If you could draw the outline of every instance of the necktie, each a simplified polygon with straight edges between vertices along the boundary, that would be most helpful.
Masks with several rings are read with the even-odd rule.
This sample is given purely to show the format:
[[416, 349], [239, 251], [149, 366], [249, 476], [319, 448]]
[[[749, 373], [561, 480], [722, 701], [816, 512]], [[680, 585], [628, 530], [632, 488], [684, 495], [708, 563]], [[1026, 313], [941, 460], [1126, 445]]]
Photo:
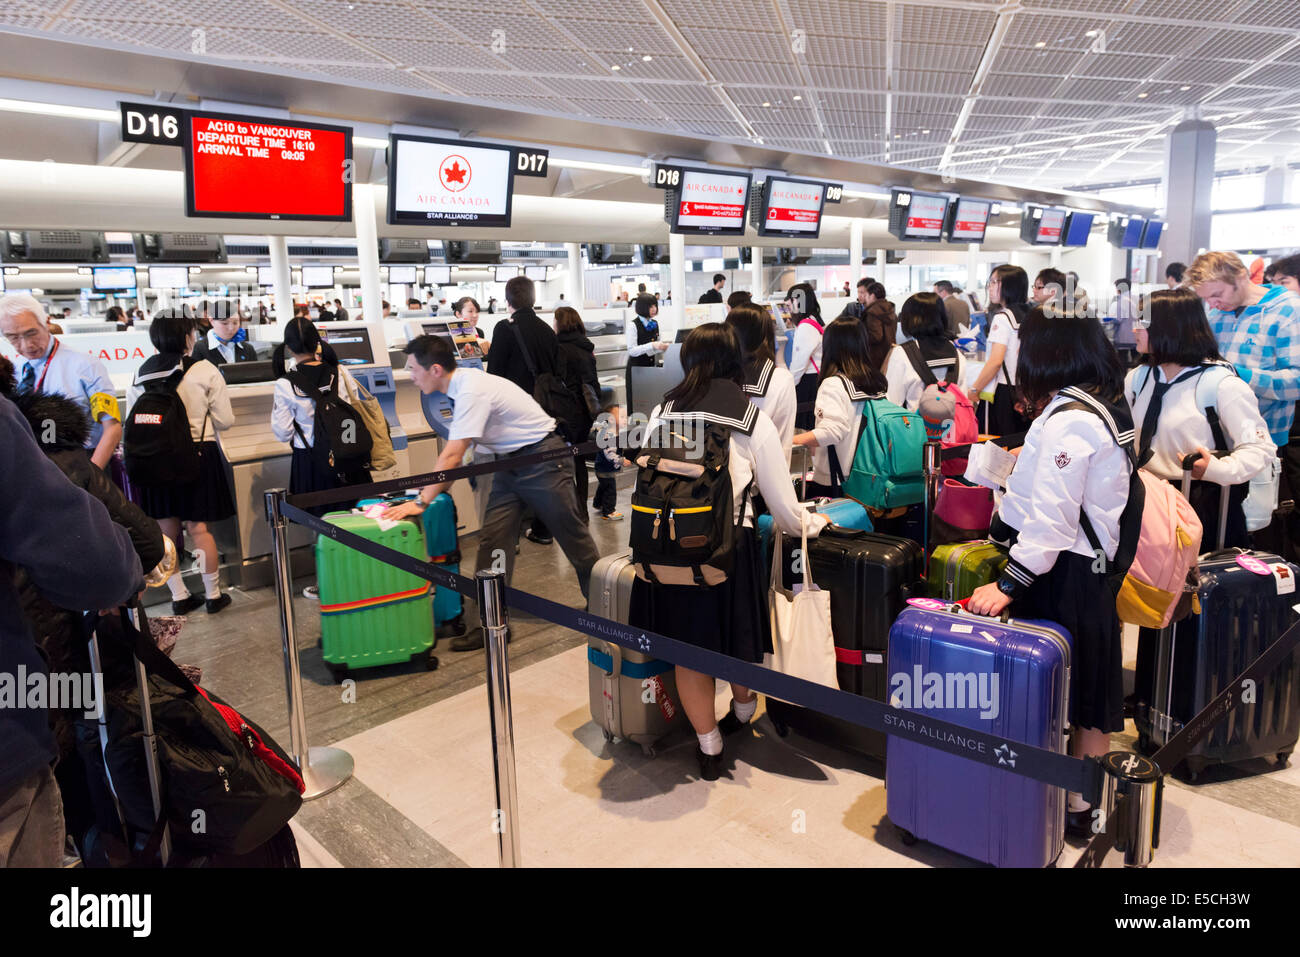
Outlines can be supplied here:
[[33, 391], [36, 379], [34, 366], [29, 363], [25, 366], [25, 370], [18, 388], [19, 394], [24, 394]]
[[[1151, 443], [1162, 408], [1163, 398], [1173, 383], [1155, 381], [1152, 396], [1142, 423], [1138, 448], [1139, 462], [1148, 451]], [[1152, 370], [1153, 378], [1156, 372]]]

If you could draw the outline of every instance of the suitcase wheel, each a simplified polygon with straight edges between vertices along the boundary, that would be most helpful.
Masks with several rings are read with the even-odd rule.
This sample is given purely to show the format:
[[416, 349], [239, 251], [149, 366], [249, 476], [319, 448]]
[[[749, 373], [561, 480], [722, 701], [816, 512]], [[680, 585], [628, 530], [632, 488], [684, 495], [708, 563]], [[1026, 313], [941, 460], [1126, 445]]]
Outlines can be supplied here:
[[429, 671], [434, 671], [438, 669], [439, 665], [439, 658], [430, 652], [425, 656], [425, 668]]
[[913, 846], [918, 842], [918, 838], [913, 833], [902, 827], [895, 826], [896, 833], [901, 841], [905, 846]]
[[338, 664], [326, 662], [326, 665], [335, 683], [341, 683], [347, 676], [349, 670], [347, 664]]
[[1288, 767], [1290, 757], [1292, 753], [1291, 749], [1277, 753], [1277, 761], [1279, 769]]
[[607, 729], [602, 729], [602, 734], [604, 739], [606, 743], [612, 743], [615, 739], [615, 735]]

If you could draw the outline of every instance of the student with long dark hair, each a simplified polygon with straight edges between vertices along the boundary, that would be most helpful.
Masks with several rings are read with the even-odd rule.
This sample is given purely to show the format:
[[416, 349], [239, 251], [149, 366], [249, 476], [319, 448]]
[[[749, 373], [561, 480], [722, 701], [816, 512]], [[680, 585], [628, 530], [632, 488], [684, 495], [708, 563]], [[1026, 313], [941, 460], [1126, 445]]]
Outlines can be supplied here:
[[204, 604], [208, 613], [217, 613], [230, 604], [230, 596], [220, 590], [218, 552], [209, 524], [234, 516], [236, 510], [216, 434], [231, 427], [235, 420], [225, 380], [214, 364], [204, 358], [191, 358], [197, 335], [195, 320], [188, 308], [159, 310], [154, 316], [148, 333], [157, 353], [142, 363], [126, 396], [132, 408], [147, 389], [174, 388], [185, 409], [191, 437], [199, 451], [199, 475], [192, 481], [182, 485], [154, 486], [138, 483], [139, 502], [145, 513], [156, 520], [175, 545], [178, 554], [183, 555], [182, 524], [200, 557], [205, 595], [191, 595], [179, 569], [168, 580], [174, 614], [183, 614]]
[[[716, 585], [671, 585], [636, 579], [632, 589], [629, 624], [756, 664], [771, 647], [770, 622], [765, 600], [767, 578], [748, 500], [754, 486], [764, 498], [777, 526], [786, 534], [815, 536], [828, 521], [800, 508], [790, 481], [786, 454], [771, 419], [752, 404], [743, 393], [744, 362], [736, 336], [728, 325], [708, 322], [692, 330], [682, 347], [683, 381], [664, 396], [664, 404], [653, 409], [646, 434], [654, 434], [660, 423], [682, 424], [684, 430], [701, 428], [706, 422], [724, 425], [730, 429], [729, 464], [736, 529], [734, 564], [730, 577]], [[722, 735], [741, 728], [751, 720], [757, 708], [757, 693], [733, 683], [731, 712], [719, 723], [715, 717], [715, 677], [677, 666], [676, 681], [684, 709], [698, 737], [697, 758], [703, 780], [716, 780], [722, 769]]]
[[809, 497], [838, 496], [840, 491], [833, 482], [830, 454], [833, 450], [844, 476], [850, 471], [856, 449], [864, 403], [874, 398], [883, 398], [889, 384], [883, 374], [871, 363], [867, 334], [862, 322], [852, 318], [839, 318], [828, 325], [822, 342], [823, 360], [815, 402], [815, 426], [793, 437], [793, 444], [813, 448], [814, 480], [806, 484]]
[[777, 365], [775, 359], [775, 322], [769, 310], [751, 303], [745, 303], [734, 307], [724, 321], [735, 333], [741, 348], [744, 361], [745, 382], [741, 389], [759, 409], [767, 414], [777, 429], [783, 449], [789, 452], [794, 433], [796, 410], [796, 391], [792, 376], [788, 370]]
[[[812, 286], [806, 282], [793, 284], [787, 291], [785, 298], [791, 309], [791, 320], [794, 324], [793, 341], [789, 369], [795, 385], [798, 404], [805, 405], [814, 401], [817, 393], [817, 384], [821, 369], [823, 325], [819, 301]], [[796, 428], [812, 428], [813, 414], [806, 410], [796, 413]]]
[[[1108, 419], [1121, 436], [1132, 430], [1118, 357], [1095, 319], [1052, 315], [1037, 307], [1027, 314], [1021, 329], [1018, 384], [1030, 408], [1046, 406], [1029, 430], [990, 530], [990, 538], [1010, 547], [1010, 560], [998, 581], [975, 590], [968, 607], [977, 614], [998, 615], [1010, 606], [1012, 617], [1055, 621], [1072, 635], [1070, 704], [1075, 756], [1100, 756], [1110, 750], [1109, 735], [1124, 730], [1121, 629], [1101, 552], [1109, 563], [1116, 556], [1131, 474], [1129, 459], [1111, 432]], [[1088, 805], [1079, 794], [1071, 793], [1067, 828], [1075, 836], [1087, 836], [1092, 821]], [[1088, 398], [1061, 392], [1072, 386]]]
[[992, 270], [987, 289], [989, 300], [989, 327], [986, 361], [969, 393], [972, 403], [979, 402], [982, 394], [991, 394], [977, 413], [985, 430], [993, 435], [1008, 435], [1024, 432], [1028, 427], [1028, 419], [1017, 407], [1016, 385], [1020, 346], [1020, 326], [1029, 312], [1029, 286], [1027, 273], [1018, 266], [1003, 264]]
[[938, 380], [960, 385], [964, 365], [961, 354], [952, 341], [948, 332], [948, 316], [942, 299], [936, 293], [922, 292], [913, 295], [904, 303], [899, 314], [899, 325], [911, 341], [892, 347], [885, 365], [885, 375], [888, 382], [888, 397], [893, 403], [910, 410], [916, 410], [926, 387], [916, 367], [918, 363], [927, 366]]
[[[333, 349], [322, 338], [315, 325], [308, 318], [296, 317], [286, 325], [283, 343], [276, 347], [272, 359], [272, 369], [276, 378], [271, 421], [272, 432], [277, 440], [290, 443], [292, 450], [290, 473], [290, 494], [329, 490], [370, 481], [370, 472], [363, 468], [340, 472], [324, 468], [312, 452], [315, 439], [315, 394], [332, 390], [341, 397], [358, 394], [356, 382], [339, 361]], [[310, 510], [317, 514], [340, 509], [343, 505], [333, 504]], [[290, 382], [287, 357], [292, 357], [296, 382]]]

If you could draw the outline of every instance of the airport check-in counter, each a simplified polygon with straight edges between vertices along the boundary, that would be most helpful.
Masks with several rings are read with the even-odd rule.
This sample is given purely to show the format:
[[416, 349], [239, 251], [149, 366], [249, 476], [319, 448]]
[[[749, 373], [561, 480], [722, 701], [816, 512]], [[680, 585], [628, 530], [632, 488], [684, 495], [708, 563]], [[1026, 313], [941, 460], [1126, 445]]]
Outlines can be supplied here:
[[589, 310], [582, 317], [587, 336], [593, 343], [597, 374], [601, 387], [613, 390], [616, 402], [621, 405], [626, 405], [626, 383], [625, 370], [627, 365], [626, 328], [628, 310], [618, 308]]

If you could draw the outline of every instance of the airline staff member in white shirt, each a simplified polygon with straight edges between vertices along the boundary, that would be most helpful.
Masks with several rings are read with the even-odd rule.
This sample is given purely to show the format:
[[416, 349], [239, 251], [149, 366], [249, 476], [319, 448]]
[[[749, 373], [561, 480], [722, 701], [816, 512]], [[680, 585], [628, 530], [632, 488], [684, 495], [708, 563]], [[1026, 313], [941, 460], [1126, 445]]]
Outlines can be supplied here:
[[725, 324], [731, 327], [738, 339], [745, 362], [745, 383], [741, 389], [752, 402], [772, 420], [788, 459], [794, 433], [796, 409], [795, 385], [791, 373], [775, 363], [775, 322], [770, 312], [764, 307], [747, 302], [733, 308], [726, 317]]
[[[459, 368], [449, 342], [441, 337], [425, 335], [412, 339], [404, 349], [412, 379], [423, 394], [444, 393], [454, 405], [448, 440], [434, 467], [438, 472], [459, 467], [471, 446], [500, 457], [564, 449], [566, 444], [556, 431], [556, 421], [545, 413], [533, 398], [508, 379], [471, 368]], [[476, 572], [491, 567], [497, 554], [505, 558], [507, 582], [511, 580], [523, 509], [529, 506], [551, 531], [574, 568], [584, 598], [588, 593], [591, 570], [600, 556], [588, 530], [587, 517], [579, 512], [574, 492], [573, 458], [568, 455], [548, 461], [494, 472], [475, 565]], [[437, 483], [422, 488], [418, 502], [393, 506], [384, 515], [389, 519], [419, 513], [451, 484]], [[453, 650], [471, 650], [482, 645], [481, 629], [452, 644]]]
[[658, 364], [657, 354], [667, 350], [670, 344], [660, 339], [660, 328], [656, 318], [658, 311], [658, 307], [655, 297], [646, 293], [639, 293], [634, 303], [635, 317], [626, 324], [626, 346], [629, 366], [654, 366]]
[[[796, 283], [787, 290], [785, 301], [790, 304], [794, 329], [789, 369], [795, 385], [798, 404], [805, 404], [815, 400], [822, 363], [824, 325], [821, 318], [820, 304], [811, 285], [807, 283]], [[811, 428], [813, 423], [812, 412], [797, 412], [796, 427]]]
[[866, 330], [859, 319], [840, 318], [826, 326], [823, 351], [824, 361], [816, 396], [814, 429], [795, 435], [792, 443], [814, 449], [814, 481], [807, 485], [808, 497], [837, 496], [842, 493], [832, 475], [831, 452], [843, 476], [850, 472], [856, 448], [864, 403], [884, 398], [887, 384], [883, 374], [870, 363]]
[[[1119, 545], [1121, 518], [1127, 504], [1131, 471], [1127, 455], [1115, 439], [1132, 440], [1133, 427], [1123, 396], [1122, 368], [1098, 321], [1090, 317], [1046, 315], [1041, 307], [1029, 311], [1022, 326], [1019, 383], [1027, 403], [1046, 405], [1029, 430], [990, 528], [990, 538], [1010, 548], [1010, 559], [999, 581], [977, 588], [967, 606], [978, 615], [999, 615], [1010, 606], [1012, 618], [1042, 618], [1060, 624], [1073, 638], [1070, 656], [1070, 719], [1075, 731], [1071, 751], [1076, 757], [1101, 756], [1110, 750], [1109, 735], [1124, 730], [1123, 661], [1120, 625], [1105, 566], [1099, 568], [1098, 551], [1113, 562]], [[1093, 822], [1089, 806], [1078, 793], [1069, 794], [1067, 831], [1086, 838]]]
[[102, 469], [107, 468], [122, 436], [121, 414], [116, 397], [116, 390], [103, 363], [72, 346], [65, 345], [51, 335], [45, 310], [35, 298], [25, 293], [13, 293], [0, 298], [0, 332], [17, 352], [15, 371], [18, 392], [41, 391], [65, 396], [78, 404], [93, 423], [85, 448], [91, 450], [91, 460]]
[[964, 366], [961, 354], [950, 338], [947, 329], [947, 313], [943, 302], [937, 294], [923, 292], [911, 296], [903, 305], [899, 314], [900, 330], [916, 344], [895, 345], [890, 351], [885, 367], [885, 375], [888, 382], [887, 394], [890, 401], [909, 410], [916, 410], [926, 387], [908, 354], [911, 349], [918, 349], [919, 359], [939, 381], [960, 385]]
[[232, 310], [228, 313], [211, 319], [212, 327], [205, 336], [201, 337], [194, 347], [193, 356], [197, 359], [206, 359], [214, 365], [252, 361], [256, 361], [257, 355], [252, 343], [247, 341], [247, 332], [240, 327], [242, 318], [238, 310]]

